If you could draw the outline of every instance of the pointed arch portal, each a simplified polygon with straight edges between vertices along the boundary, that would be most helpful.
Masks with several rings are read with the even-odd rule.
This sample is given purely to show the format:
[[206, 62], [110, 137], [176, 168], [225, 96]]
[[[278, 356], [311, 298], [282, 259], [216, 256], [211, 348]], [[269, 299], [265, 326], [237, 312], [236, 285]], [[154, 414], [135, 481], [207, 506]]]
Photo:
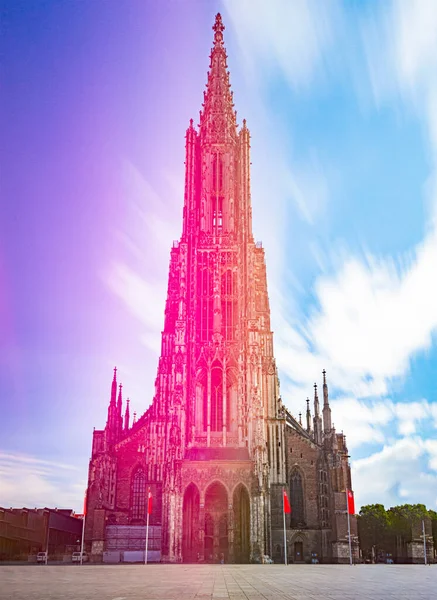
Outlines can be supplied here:
[[250, 502], [249, 495], [245, 486], [240, 484], [235, 491], [233, 497], [234, 525], [234, 555], [236, 563], [249, 563], [250, 555]]
[[183, 524], [182, 547], [183, 562], [197, 562], [198, 558], [199, 544], [198, 536], [199, 530], [199, 492], [197, 487], [192, 482], [185, 491], [183, 502]]
[[228, 496], [225, 486], [219, 482], [214, 482], [208, 488], [205, 495], [205, 533], [204, 540], [205, 560], [208, 562], [217, 562], [223, 553], [225, 562], [229, 561], [228, 560]]

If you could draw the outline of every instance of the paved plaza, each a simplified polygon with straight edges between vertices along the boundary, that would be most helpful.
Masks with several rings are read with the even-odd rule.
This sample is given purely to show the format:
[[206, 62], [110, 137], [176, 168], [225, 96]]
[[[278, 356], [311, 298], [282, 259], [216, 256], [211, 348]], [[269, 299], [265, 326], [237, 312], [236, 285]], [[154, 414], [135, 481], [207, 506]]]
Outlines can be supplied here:
[[437, 566], [411, 565], [363, 565], [351, 567], [347, 565], [292, 565], [287, 567], [280, 565], [128, 565], [109, 566], [104, 565], [60, 566], [0, 566], [0, 599], [12, 600], [153, 600], [223, 599], [246, 600], [278, 599], [297, 600], [431, 600], [437, 598]]

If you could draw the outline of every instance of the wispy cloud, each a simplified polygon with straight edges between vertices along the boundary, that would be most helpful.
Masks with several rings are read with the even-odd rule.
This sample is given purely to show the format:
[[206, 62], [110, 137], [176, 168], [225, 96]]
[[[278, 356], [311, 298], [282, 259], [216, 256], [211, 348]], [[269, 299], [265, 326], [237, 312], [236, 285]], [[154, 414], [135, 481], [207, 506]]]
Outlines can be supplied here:
[[78, 468], [72, 465], [44, 459], [29, 455], [0, 452], [0, 505], [6, 507], [49, 507], [80, 509], [86, 482], [80, 478]]
[[285, 78], [291, 87], [301, 88], [309, 85], [321, 71], [326, 50], [332, 42], [334, 33], [333, 28], [334, 17], [339, 15], [335, 1], [321, 3], [316, 1], [298, 0], [291, 2], [287, 0], [272, 0], [267, 3], [262, 0], [241, 0], [237, 2], [230, 0], [223, 0], [226, 10], [233, 23], [244, 59], [246, 72], [257, 86], [269, 79], [275, 72]]
[[390, 379], [404, 377], [408, 372], [410, 362], [417, 352], [425, 350], [431, 346], [433, 333], [437, 328], [437, 285], [434, 280], [437, 261], [437, 238], [430, 236], [414, 253], [405, 266], [390, 259], [379, 259], [368, 254], [365, 262], [358, 257], [347, 258], [334, 275], [319, 277], [315, 287], [315, 307], [308, 319], [302, 318], [307, 340], [290, 327], [281, 328], [277, 342], [278, 358], [281, 367], [298, 387], [310, 389], [314, 376], [324, 368], [328, 370], [331, 383], [340, 390], [361, 397], [387, 394]]
[[377, 501], [388, 507], [399, 504], [399, 502], [422, 503], [433, 509], [437, 506], [437, 473], [423, 471], [427, 461], [434, 471], [436, 466], [436, 448], [418, 437], [405, 437], [389, 445], [385, 445], [382, 450], [366, 458], [357, 460], [352, 463], [354, 485], [357, 492], [357, 505], [360, 506]]
[[164, 174], [163, 179], [171, 192], [165, 202], [160, 195], [133, 164], [126, 160], [124, 172], [126, 222], [118, 225], [114, 233], [121, 242], [119, 256], [114, 259], [104, 277], [111, 290], [122, 300], [129, 311], [140, 322], [139, 337], [147, 347], [158, 355], [160, 347], [160, 332], [162, 331], [166, 293], [166, 276], [169, 264], [171, 241], [179, 237], [181, 228], [180, 215], [182, 211], [183, 193], [183, 183], [178, 187], [170, 174]]

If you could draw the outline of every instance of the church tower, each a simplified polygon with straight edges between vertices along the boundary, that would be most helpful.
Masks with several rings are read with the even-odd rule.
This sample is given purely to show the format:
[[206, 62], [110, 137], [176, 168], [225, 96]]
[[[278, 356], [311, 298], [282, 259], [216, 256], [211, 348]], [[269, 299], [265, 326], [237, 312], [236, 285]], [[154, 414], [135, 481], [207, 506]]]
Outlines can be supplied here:
[[[288, 488], [294, 511], [286, 533], [297, 557], [309, 556], [311, 549], [323, 547], [327, 557], [334, 542], [331, 514], [337, 513], [345, 495], [341, 496], [342, 474], [347, 472], [347, 449], [331, 426], [327, 386], [324, 378], [323, 424], [315, 385], [313, 430], [308, 400], [306, 429], [282, 405], [274, 356], [264, 250], [253, 238], [250, 181], [250, 135], [245, 120], [238, 126], [229, 79], [221, 16], [217, 13], [206, 88], [198, 126], [191, 119], [186, 135], [185, 185], [182, 234], [171, 250], [164, 324], [153, 402], [141, 417], [131, 423], [128, 399], [123, 426], [121, 385], [116, 402], [117, 380], [114, 370], [106, 429], [94, 432], [88, 484], [86, 534], [87, 545], [93, 557], [119, 556], [119, 560], [128, 560], [129, 552], [144, 552], [147, 494], [152, 492], [154, 510], [150, 516], [151, 558], [168, 562], [246, 562], [259, 560], [266, 554], [281, 559], [283, 534], [282, 489]], [[343, 534], [343, 525], [335, 530], [335, 539]], [[343, 552], [343, 542], [339, 543], [337, 556]], [[332, 490], [339, 494], [334, 503]]]
[[[249, 560], [251, 552], [264, 553], [271, 457], [266, 446], [268, 432], [280, 441], [281, 432], [276, 423], [278, 412], [278, 385], [274, 358], [264, 255], [261, 245], [253, 243], [250, 189], [250, 134], [245, 122], [238, 128], [227, 68], [227, 57], [223, 41], [223, 23], [219, 13], [213, 26], [214, 38], [206, 89], [198, 129], [191, 122], [186, 134], [186, 172], [182, 238], [172, 249], [161, 358], [156, 390], [156, 410], [174, 431], [164, 452], [171, 462], [167, 467], [173, 484], [164, 485], [165, 504], [170, 508], [163, 527], [168, 536], [163, 545], [169, 560], [192, 559], [198, 556], [224, 554], [226, 559]], [[275, 479], [283, 477], [281, 457], [276, 457]]]

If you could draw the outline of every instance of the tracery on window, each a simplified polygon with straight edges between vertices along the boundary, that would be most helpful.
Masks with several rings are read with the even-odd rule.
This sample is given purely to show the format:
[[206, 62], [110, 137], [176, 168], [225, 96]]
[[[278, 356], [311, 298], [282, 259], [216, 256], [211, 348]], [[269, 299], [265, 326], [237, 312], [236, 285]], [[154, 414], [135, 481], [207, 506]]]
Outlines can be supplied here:
[[228, 269], [222, 274], [221, 281], [221, 286], [222, 330], [223, 337], [227, 340], [235, 339], [235, 334], [237, 322], [237, 296], [236, 273], [230, 269]]
[[211, 431], [221, 431], [223, 427], [223, 371], [219, 365], [215, 364], [211, 371], [211, 420], [210, 418]]
[[291, 516], [291, 525], [294, 527], [305, 524], [304, 509], [304, 500], [302, 476], [298, 470], [294, 470], [291, 475], [290, 482], [290, 495], [292, 511]]
[[146, 513], [146, 476], [144, 471], [142, 468], [138, 468], [133, 475], [131, 482], [131, 520], [141, 520], [145, 519]]
[[214, 314], [213, 305], [214, 300], [213, 295], [213, 272], [208, 262], [208, 252], [200, 252], [198, 255], [197, 292], [198, 307], [197, 314], [197, 322], [198, 336], [201, 341], [207, 341], [211, 339], [213, 330], [213, 318]]

